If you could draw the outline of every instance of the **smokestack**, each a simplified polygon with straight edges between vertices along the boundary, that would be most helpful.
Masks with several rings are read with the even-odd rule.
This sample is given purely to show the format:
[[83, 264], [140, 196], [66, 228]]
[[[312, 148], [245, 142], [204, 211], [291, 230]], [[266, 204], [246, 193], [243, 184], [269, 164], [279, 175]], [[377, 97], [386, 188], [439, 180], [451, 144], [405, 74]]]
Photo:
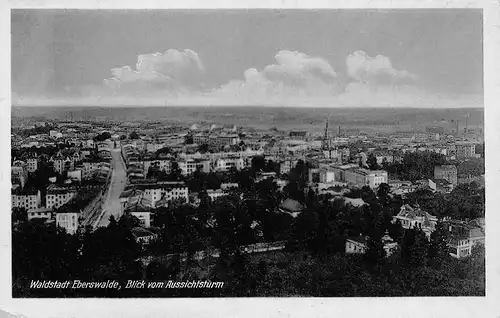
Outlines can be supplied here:
[[341, 126], [339, 126], [338, 131], [338, 136], [341, 136]]
[[467, 114], [465, 120], [465, 133], [469, 132], [468, 131], [468, 120], [469, 114]]

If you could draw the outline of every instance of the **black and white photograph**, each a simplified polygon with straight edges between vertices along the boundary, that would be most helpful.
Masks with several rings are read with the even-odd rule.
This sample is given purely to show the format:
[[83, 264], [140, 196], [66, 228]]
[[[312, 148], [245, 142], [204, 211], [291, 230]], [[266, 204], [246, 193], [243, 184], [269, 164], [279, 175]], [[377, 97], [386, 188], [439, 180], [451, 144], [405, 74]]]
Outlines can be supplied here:
[[11, 107], [10, 112], [10, 183], [11, 289], [13, 299], [143, 298], [438, 297], [486, 297], [486, 211], [486, 195], [485, 142], [484, 12], [481, 8], [227, 9], [14, 9], [10, 10]]

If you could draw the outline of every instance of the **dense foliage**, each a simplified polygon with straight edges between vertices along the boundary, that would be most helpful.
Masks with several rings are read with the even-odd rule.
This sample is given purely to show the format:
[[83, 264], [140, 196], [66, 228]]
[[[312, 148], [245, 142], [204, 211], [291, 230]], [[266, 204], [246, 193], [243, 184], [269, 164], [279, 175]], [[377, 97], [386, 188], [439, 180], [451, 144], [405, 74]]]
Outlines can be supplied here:
[[405, 153], [401, 162], [397, 162], [387, 165], [386, 169], [390, 175], [396, 179], [403, 180], [415, 181], [423, 179], [434, 179], [434, 167], [440, 165], [446, 164], [446, 159], [444, 155], [428, 151], [423, 152], [415, 152]]
[[[13, 228], [13, 296], [44, 296], [61, 297], [88, 296], [128, 297], [137, 296], [151, 297], [172, 296], [432, 296], [485, 295], [484, 250], [479, 246], [475, 248], [471, 257], [461, 260], [453, 259], [447, 252], [447, 232], [440, 222], [429, 241], [420, 229], [404, 230], [399, 223], [391, 223], [392, 218], [404, 202], [400, 197], [392, 195], [386, 183], [375, 192], [367, 186], [349, 195], [361, 199], [367, 204], [358, 207], [307, 188], [307, 163], [301, 162], [290, 172], [288, 185], [281, 191], [272, 178], [255, 183], [255, 173], [265, 170], [269, 164], [257, 157], [249, 169], [229, 172], [230, 178], [240, 186], [230, 191], [229, 195], [213, 200], [207, 196], [209, 174], [198, 173], [191, 178], [192, 187], [199, 187], [198, 204], [191, 205], [181, 201], [156, 209], [152, 225], [159, 238], [150, 245], [142, 249], [135, 241], [131, 230], [138, 225], [127, 214], [117, 222], [112, 219], [108, 227], [71, 236], [53, 226], [26, 221], [19, 217]], [[224, 281], [224, 289], [137, 289], [117, 291], [111, 290], [31, 290], [28, 285], [32, 279], [80, 279], [89, 281], [115, 279], [123, 282], [128, 279], [165, 280], [201, 280]], [[418, 203], [440, 217], [447, 215], [465, 217], [483, 216], [484, 191], [473, 184], [459, 187], [446, 198], [424, 192], [418, 192], [410, 196], [409, 201]], [[276, 241], [285, 242], [285, 249], [261, 254], [245, 254], [238, 248], [243, 245]], [[367, 234], [368, 249], [364, 255], [345, 255], [345, 238]], [[294, 218], [280, 208], [285, 199], [296, 201], [304, 211]], [[386, 232], [400, 245], [388, 258], [380, 240]], [[201, 251], [207, 256], [219, 251], [219, 257], [209, 257], [199, 260], [194, 256]], [[457, 209], [452, 208], [451, 200], [458, 200]], [[449, 209], [443, 207], [440, 200], [450, 205]], [[148, 260], [143, 265], [139, 260]]]

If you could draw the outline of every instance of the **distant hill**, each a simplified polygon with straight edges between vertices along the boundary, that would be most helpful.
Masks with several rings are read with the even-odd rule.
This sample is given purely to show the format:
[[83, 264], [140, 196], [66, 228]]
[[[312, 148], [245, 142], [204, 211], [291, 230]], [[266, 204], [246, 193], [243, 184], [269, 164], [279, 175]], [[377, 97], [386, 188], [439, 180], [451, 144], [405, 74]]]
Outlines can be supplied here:
[[480, 108], [441, 109], [417, 108], [332, 108], [268, 107], [232, 107], [226, 106], [158, 107], [23, 107], [12, 107], [12, 116], [21, 117], [44, 117], [48, 119], [69, 120], [147, 121], [162, 120], [189, 124], [203, 121], [224, 124], [235, 124], [239, 126], [247, 125], [267, 129], [275, 126], [282, 129], [300, 128], [311, 130], [322, 130], [326, 119], [330, 118], [330, 127], [334, 130], [336, 126], [362, 128], [372, 128], [392, 130], [422, 129], [426, 126], [436, 124], [444, 120], [449, 122], [458, 120], [462, 128], [465, 123], [465, 116], [469, 113], [468, 124], [470, 128], [484, 126], [484, 109]]

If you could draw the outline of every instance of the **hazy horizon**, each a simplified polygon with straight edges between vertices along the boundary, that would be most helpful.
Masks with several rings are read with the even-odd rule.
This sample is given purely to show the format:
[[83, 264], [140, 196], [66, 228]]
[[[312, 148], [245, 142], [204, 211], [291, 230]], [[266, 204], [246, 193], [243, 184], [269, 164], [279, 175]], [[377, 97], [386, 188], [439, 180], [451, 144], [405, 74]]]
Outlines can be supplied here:
[[384, 131], [424, 130], [426, 126], [442, 125], [444, 120], [450, 126], [455, 127], [457, 120], [463, 128], [467, 115], [469, 128], [484, 126], [484, 108], [436, 108], [432, 109], [418, 108], [353, 108], [295, 107], [264, 107], [260, 106], [240, 107], [218, 106], [152, 107], [64, 107], [60, 106], [50, 107], [12, 107], [12, 118], [40, 118], [71, 121], [151, 121], [189, 125], [197, 123], [235, 124], [240, 127], [252, 127], [256, 129], [269, 129], [273, 127], [284, 130], [301, 129], [312, 131], [322, 131], [327, 118], [331, 128], [335, 132], [337, 125], [345, 128]]

